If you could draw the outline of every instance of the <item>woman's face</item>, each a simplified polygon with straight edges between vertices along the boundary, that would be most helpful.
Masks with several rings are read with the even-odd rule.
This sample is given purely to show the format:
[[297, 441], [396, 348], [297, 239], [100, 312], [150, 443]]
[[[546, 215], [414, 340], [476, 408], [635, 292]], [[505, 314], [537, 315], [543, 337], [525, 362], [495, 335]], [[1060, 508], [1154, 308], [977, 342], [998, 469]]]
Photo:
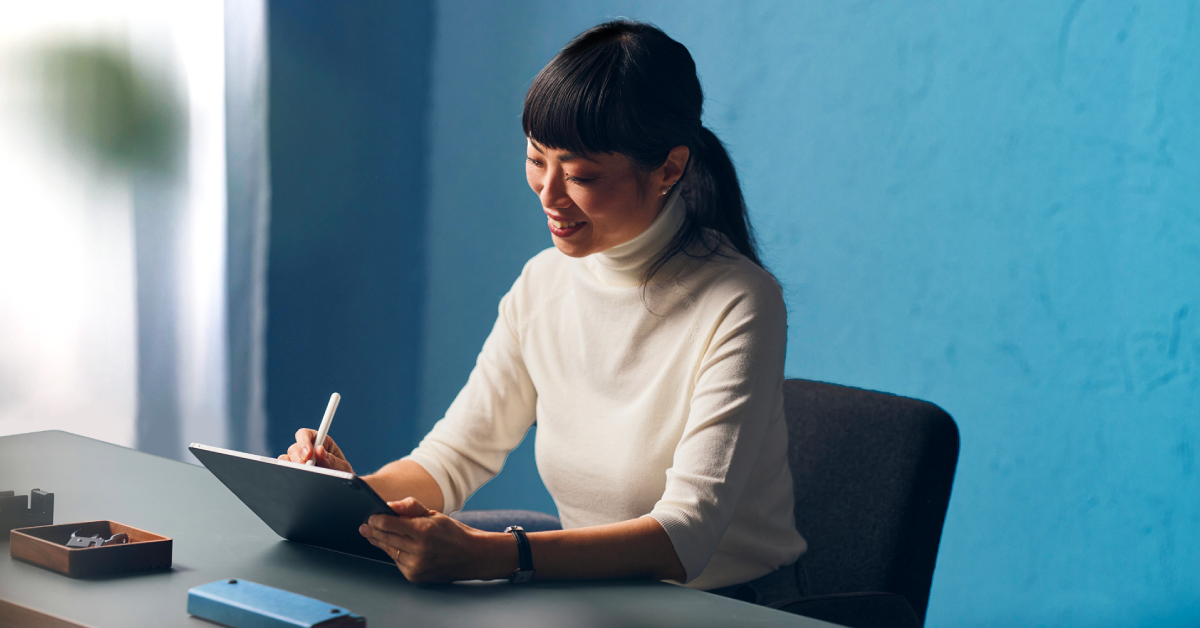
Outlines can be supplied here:
[[666, 198], [662, 193], [681, 176], [688, 157], [688, 149], [684, 145], [673, 149], [664, 165], [648, 174], [637, 172], [633, 163], [624, 154], [579, 154], [540, 145], [532, 140], [527, 141], [526, 180], [541, 200], [555, 247], [568, 256], [581, 257], [605, 251], [632, 239], [643, 232], [657, 216]]

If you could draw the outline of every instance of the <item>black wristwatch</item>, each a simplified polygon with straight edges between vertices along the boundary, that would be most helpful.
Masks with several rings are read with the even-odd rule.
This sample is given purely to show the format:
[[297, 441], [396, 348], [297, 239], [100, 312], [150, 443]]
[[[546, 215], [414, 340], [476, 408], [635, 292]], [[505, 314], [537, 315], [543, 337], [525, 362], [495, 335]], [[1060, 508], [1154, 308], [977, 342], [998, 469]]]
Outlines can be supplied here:
[[528, 539], [522, 527], [518, 526], [510, 526], [505, 529], [505, 533], [512, 533], [516, 540], [518, 548], [519, 560], [519, 565], [518, 569], [512, 572], [509, 577], [510, 582], [516, 584], [520, 584], [529, 582], [533, 579], [535, 571], [533, 567], [531, 549]]

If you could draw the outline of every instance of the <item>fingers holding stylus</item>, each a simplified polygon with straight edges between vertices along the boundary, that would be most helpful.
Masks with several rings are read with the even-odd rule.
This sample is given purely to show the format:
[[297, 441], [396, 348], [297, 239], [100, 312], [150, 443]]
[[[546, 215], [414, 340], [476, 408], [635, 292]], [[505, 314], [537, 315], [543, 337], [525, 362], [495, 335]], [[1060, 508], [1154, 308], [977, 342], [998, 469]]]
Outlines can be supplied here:
[[312, 452], [311, 441], [307, 443], [298, 442], [289, 446], [286, 456], [289, 461], [304, 464], [311, 456]]
[[314, 449], [313, 444], [316, 437], [316, 431], [308, 428], [301, 428], [295, 435], [296, 442], [289, 447], [287, 454], [281, 455], [279, 459], [302, 464], [314, 456], [316, 465], [322, 467], [353, 473], [353, 469], [332, 437], [327, 435], [323, 444]]
[[[341, 398], [339, 393], [334, 392], [331, 395], [325, 412], [315, 437], [312, 442], [312, 446], [314, 449], [322, 446], [325, 441]], [[317, 461], [315, 456], [309, 458], [305, 464], [309, 466], [315, 465]]]
[[[317, 466], [325, 467], [344, 472], [353, 473], [352, 467], [343, 457], [336, 455], [331, 451], [327, 451], [324, 446], [317, 446], [314, 453]], [[330, 442], [327, 437], [326, 444]]]
[[[298, 462], [305, 462], [311, 454], [316, 436], [317, 432], [309, 428], [300, 428], [295, 435], [295, 443], [289, 449], [289, 454], [296, 453], [300, 459], [294, 460]], [[331, 443], [331, 439], [327, 438], [327, 443]]]

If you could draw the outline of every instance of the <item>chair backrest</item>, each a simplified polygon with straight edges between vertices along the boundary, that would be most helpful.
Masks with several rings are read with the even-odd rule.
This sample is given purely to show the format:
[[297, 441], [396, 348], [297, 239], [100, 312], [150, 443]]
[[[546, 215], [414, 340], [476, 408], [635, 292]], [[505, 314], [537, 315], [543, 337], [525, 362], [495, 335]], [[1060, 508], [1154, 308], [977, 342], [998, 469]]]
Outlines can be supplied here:
[[805, 380], [787, 380], [784, 385], [785, 411], [789, 434], [789, 461], [794, 481], [796, 527], [810, 545], [804, 561], [813, 595], [875, 591], [904, 595], [923, 623], [935, 564], [959, 451], [959, 434], [953, 419], [934, 404], [888, 394]]

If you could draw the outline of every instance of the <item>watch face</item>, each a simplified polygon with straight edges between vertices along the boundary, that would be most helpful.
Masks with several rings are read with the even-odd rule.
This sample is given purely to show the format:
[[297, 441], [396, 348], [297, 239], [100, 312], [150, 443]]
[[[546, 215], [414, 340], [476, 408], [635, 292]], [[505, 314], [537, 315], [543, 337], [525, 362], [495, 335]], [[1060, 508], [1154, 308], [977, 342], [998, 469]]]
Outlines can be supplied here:
[[525, 571], [517, 570], [510, 575], [510, 582], [517, 584], [521, 584], [529, 582], [534, 578], [534, 570]]

